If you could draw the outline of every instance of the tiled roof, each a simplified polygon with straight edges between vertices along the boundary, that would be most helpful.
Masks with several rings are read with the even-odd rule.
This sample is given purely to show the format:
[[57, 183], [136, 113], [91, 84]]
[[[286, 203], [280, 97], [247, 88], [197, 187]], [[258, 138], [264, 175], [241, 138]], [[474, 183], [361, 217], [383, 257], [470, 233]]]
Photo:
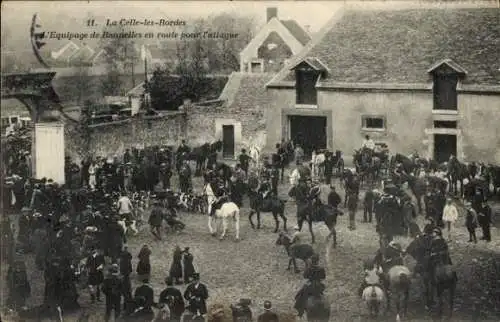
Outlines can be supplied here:
[[304, 45], [311, 40], [311, 38], [309, 34], [294, 20], [279, 20], [302, 45]]
[[[500, 10], [496, 8], [448, 8], [446, 9], [419, 9], [387, 11], [346, 11], [339, 20], [332, 20], [318, 39], [314, 39], [294, 61], [310, 57], [317, 57], [332, 71], [321, 83], [326, 86], [335, 82], [354, 83], [388, 83], [421, 84], [429, 81], [428, 69], [442, 60], [450, 59], [468, 72], [463, 84], [500, 85], [500, 65], [498, 53], [500, 46]], [[284, 69], [272, 80], [271, 85], [290, 78], [290, 70]]]
[[266, 83], [270, 81], [274, 74], [266, 73], [244, 73], [241, 77], [238, 89], [234, 95], [233, 103], [229, 105], [231, 110], [253, 110], [266, 108], [271, 101], [271, 98], [266, 89]]
[[242, 78], [244, 77], [245, 73], [237, 72], [232, 72], [229, 76], [227, 81], [222, 92], [219, 97], [220, 100], [225, 100], [229, 106], [230, 105], [231, 105], [237, 92], [239, 89], [241, 82]]

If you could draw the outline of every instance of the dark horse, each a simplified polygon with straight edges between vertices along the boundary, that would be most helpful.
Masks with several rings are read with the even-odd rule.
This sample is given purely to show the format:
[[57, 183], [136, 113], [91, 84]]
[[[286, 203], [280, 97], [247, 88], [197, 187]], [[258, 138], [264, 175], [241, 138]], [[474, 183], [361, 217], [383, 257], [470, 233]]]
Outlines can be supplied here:
[[279, 222], [278, 215], [282, 218], [284, 226], [284, 230], [287, 231], [287, 219], [284, 213], [284, 210], [286, 201], [279, 198], [275, 196], [270, 196], [264, 199], [260, 193], [253, 190], [249, 188], [248, 194], [250, 202], [250, 207], [249, 220], [251, 225], [254, 230], [255, 228], [252, 218], [254, 214], [257, 214], [257, 229], [260, 229], [261, 226], [260, 215], [261, 212], [269, 212], [273, 215], [275, 222], [275, 228], [274, 233], [277, 233], [279, 228]]
[[293, 264], [295, 273], [299, 273], [301, 271], [297, 268], [296, 259], [301, 259], [304, 263], [307, 268], [307, 261], [315, 254], [313, 249], [311, 245], [303, 244], [297, 244], [295, 245], [291, 243], [291, 238], [281, 231], [275, 245], [284, 246], [287, 253], [289, 257], [289, 261], [288, 265], [287, 270], [291, 270], [291, 264]]
[[305, 311], [307, 315], [307, 320], [310, 322], [322, 322], [329, 321], [331, 312], [330, 310], [330, 306], [328, 302], [322, 294], [316, 295], [309, 295], [306, 301]]
[[412, 241], [405, 251], [417, 261], [417, 267], [420, 267], [420, 273], [424, 286], [426, 302], [426, 307], [430, 308], [433, 302], [434, 291], [436, 291], [439, 302], [438, 312], [439, 316], [442, 316], [443, 306], [443, 294], [447, 289], [449, 292], [449, 302], [450, 308], [449, 313], [449, 317], [451, 317], [453, 309], [455, 292], [458, 279], [457, 274], [452, 265], [447, 264], [447, 262], [444, 256], [436, 256], [436, 260], [430, 260], [431, 255], [429, 250], [428, 243], [423, 236], [419, 236]]
[[[335, 226], [337, 221], [337, 217], [340, 213], [341, 216], [343, 213], [337, 209], [327, 205], [322, 204], [319, 199], [316, 201], [311, 200], [306, 203], [301, 205], [297, 205], [298, 209], [297, 213], [298, 219], [298, 227], [301, 231], [304, 221], [307, 221], [313, 244], [315, 243], [315, 236], [312, 227], [312, 222], [324, 222], [327, 226], [331, 233], [327, 237], [327, 241], [332, 235], [333, 237], [334, 247], [336, 247], [336, 231]], [[293, 198], [295, 195], [295, 186], [289, 191], [289, 196]]]
[[222, 147], [222, 142], [223, 141], [219, 140], [213, 143], [206, 143], [200, 146], [193, 148], [192, 151], [186, 156], [186, 160], [195, 161], [196, 163], [195, 175], [200, 175], [206, 168], [206, 162], [208, 157], [213, 153], [221, 151]]
[[[450, 182], [449, 191], [457, 195], [459, 191], [461, 196], [463, 193], [463, 181], [465, 178], [469, 178], [467, 166], [459, 161], [456, 157], [451, 157], [447, 165], [447, 171], [449, 182]], [[458, 189], [457, 182], [460, 182], [460, 190]]]
[[408, 174], [413, 174], [417, 168], [417, 166], [411, 159], [406, 156], [399, 153], [398, 153], [392, 157], [390, 163], [390, 165], [391, 169], [395, 169], [394, 168], [397, 163], [401, 163], [404, 171]]

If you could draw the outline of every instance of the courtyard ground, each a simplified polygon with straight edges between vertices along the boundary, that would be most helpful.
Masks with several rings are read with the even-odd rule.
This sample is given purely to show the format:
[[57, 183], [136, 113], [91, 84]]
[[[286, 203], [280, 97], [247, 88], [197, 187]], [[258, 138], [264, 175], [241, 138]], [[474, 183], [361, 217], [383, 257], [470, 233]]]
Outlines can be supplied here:
[[[296, 313], [293, 308], [295, 294], [304, 282], [302, 276], [286, 270], [288, 260], [284, 248], [274, 245], [278, 235], [273, 233], [274, 223], [271, 214], [262, 214], [263, 229], [253, 231], [248, 221], [249, 208], [243, 207], [241, 211], [241, 241], [234, 242], [234, 229], [230, 228], [229, 236], [223, 242], [209, 235], [207, 224], [207, 216], [180, 212], [180, 218], [187, 226], [183, 232], [165, 235], [162, 241], [156, 241], [145, 225], [138, 236], [129, 238], [128, 246], [133, 256], [134, 269], [137, 262], [137, 255], [142, 245], [147, 244], [152, 248], [152, 271], [151, 284], [155, 291], [156, 300], [164, 286], [163, 281], [168, 274], [175, 246], [189, 247], [194, 257], [194, 263], [209, 291], [208, 306], [218, 303], [226, 305], [237, 302], [241, 298], [249, 298], [253, 300], [252, 309], [255, 316], [261, 313], [264, 300], [270, 300], [275, 310], [284, 316]], [[362, 213], [360, 209], [357, 214], [357, 228], [354, 232], [347, 229], [347, 215], [340, 217], [337, 225], [338, 245], [335, 249], [324, 242], [328, 232], [323, 224], [314, 225], [317, 242], [314, 247], [321, 256], [321, 263], [327, 269], [327, 294], [332, 310], [331, 321], [363, 321], [368, 319], [366, 309], [356, 293], [361, 281], [363, 260], [374, 256], [379, 244], [374, 225], [362, 223]], [[462, 217], [452, 235], [454, 240], [450, 245], [452, 259], [456, 265], [459, 277], [453, 321], [500, 321], [500, 234], [498, 228], [492, 228], [492, 243], [480, 241], [476, 244], [469, 243]], [[411, 290], [408, 321], [423, 321], [432, 319], [424, 310], [419, 280], [415, 280]], [[39, 304], [43, 298], [43, 277], [41, 272], [35, 270], [32, 255], [27, 262], [32, 288], [31, 305]], [[91, 306], [88, 292], [81, 289], [79, 301], [85, 311], [91, 314], [90, 321], [103, 321], [104, 302]], [[295, 204], [286, 194], [289, 187], [286, 183], [280, 186], [280, 196], [287, 200], [286, 210], [290, 232], [295, 224]], [[380, 317], [381, 321], [394, 320], [394, 312]], [[78, 321], [78, 313], [66, 317], [64, 321]], [[307, 227], [303, 232], [305, 242], [311, 242]], [[195, 191], [201, 191], [201, 182], [198, 177], [195, 182]], [[499, 208], [495, 203], [496, 223], [500, 223]], [[404, 238], [398, 238], [405, 247], [409, 241]], [[407, 259], [408, 264], [411, 270], [414, 264], [413, 259]], [[5, 269], [2, 269], [2, 281], [5, 281]], [[134, 285], [140, 284], [133, 276]], [[328, 190], [325, 186], [323, 200]], [[303, 271], [303, 263], [299, 262], [299, 266]], [[340, 187], [336, 190], [343, 194]], [[5, 294], [4, 286], [1, 294]], [[289, 317], [287, 321], [295, 320]], [[185, 286], [180, 287], [184, 292]]]

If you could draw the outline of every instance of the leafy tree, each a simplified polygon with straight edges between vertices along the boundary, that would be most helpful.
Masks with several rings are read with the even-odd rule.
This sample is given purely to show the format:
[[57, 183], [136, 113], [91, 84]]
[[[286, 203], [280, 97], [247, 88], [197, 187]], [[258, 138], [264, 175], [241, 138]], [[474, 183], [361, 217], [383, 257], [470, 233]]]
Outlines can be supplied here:
[[[125, 73], [129, 73], [139, 57], [134, 45], [134, 43], [131, 38], [114, 37], [109, 38], [102, 38], [100, 46], [104, 51], [104, 57], [107, 73], [102, 82], [102, 91], [104, 95], [120, 95], [124, 85], [123, 80], [120, 76]], [[123, 33], [128, 31], [123, 28], [116, 26], [105, 28], [103, 31], [111, 33]]]

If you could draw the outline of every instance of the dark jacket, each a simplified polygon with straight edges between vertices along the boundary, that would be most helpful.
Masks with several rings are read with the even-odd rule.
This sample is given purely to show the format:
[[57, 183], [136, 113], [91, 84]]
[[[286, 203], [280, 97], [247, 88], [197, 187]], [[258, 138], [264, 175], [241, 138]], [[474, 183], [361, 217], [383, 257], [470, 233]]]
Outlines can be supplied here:
[[[197, 288], [195, 283], [191, 283], [186, 289], [184, 293], [184, 298], [189, 301], [192, 297], [197, 298], [201, 301], [200, 314], [206, 314], [207, 312], [206, 300], [208, 299], [208, 291], [205, 285], [200, 283], [199, 284]], [[197, 312], [192, 312], [195, 313]]]
[[265, 312], [258, 316], [258, 322], [278, 322], [279, 320], [278, 315], [275, 313], [271, 311], [265, 311]]
[[341, 198], [339, 194], [335, 191], [331, 191], [328, 196], [328, 204], [333, 207], [337, 208], [338, 206], [341, 202]]
[[119, 298], [122, 296], [124, 287], [123, 285], [123, 281], [120, 277], [116, 276], [112, 276], [105, 279], [101, 288], [103, 292], [106, 296], [106, 298]]
[[177, 316], [181, 316], [185, 309], [185, 305], [184, 300], [182, 296], [182, 293], [177, 288], [169, 286], [160, 293], [159, 298], [159, 303], [167, 303], [167, 297], [172, 296], [174, 301], [173, 304], [171, 308], [172, 312], [172, 314]]
[[154, 292], [151, 286], [146, 284], [140, 285], [142, 286], [137, 287], [134, 293], [134, 298], [140, 297], [144, 297], [145, 301], [144, 307], [149, 308], [151, 308], [154, 303]]
[[120, 257], [120, 273], [125, 276], [129, 276], [132, 271], [132, 257], [131, 253], [127, 251], [123, 251]]

